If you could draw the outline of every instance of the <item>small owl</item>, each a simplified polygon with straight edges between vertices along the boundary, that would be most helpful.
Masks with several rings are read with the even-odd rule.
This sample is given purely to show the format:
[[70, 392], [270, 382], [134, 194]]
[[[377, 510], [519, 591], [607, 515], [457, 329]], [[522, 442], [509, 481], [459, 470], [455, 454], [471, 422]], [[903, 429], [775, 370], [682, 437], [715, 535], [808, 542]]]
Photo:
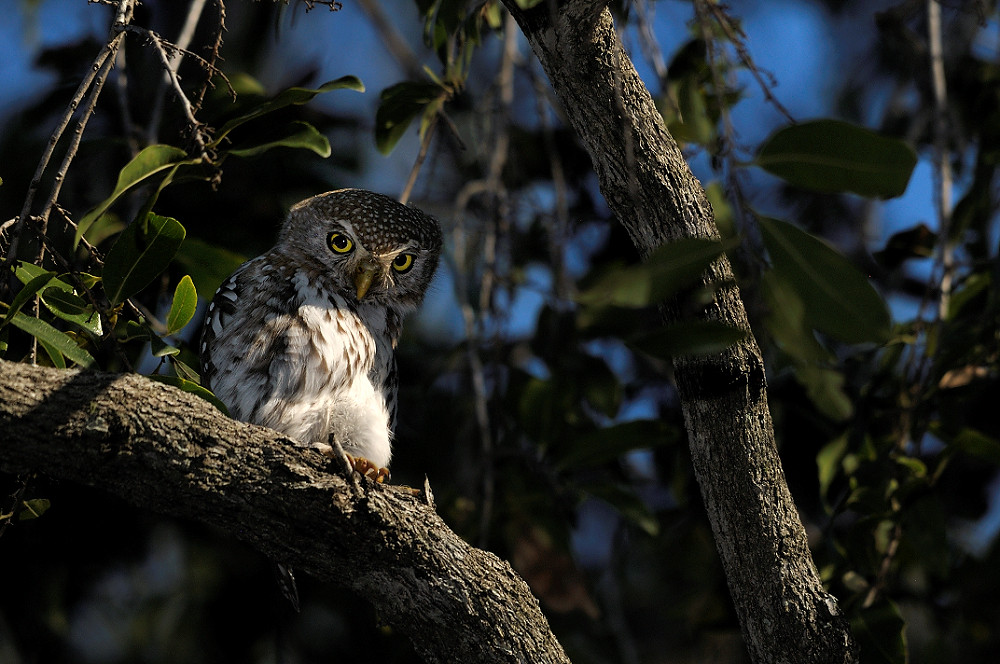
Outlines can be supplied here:
[[403, 317], [420, 304], [436, 267], [442, 245], [441, 228], [432, 217], [383, 195], [357, 189], [343, 189], [308, 198], [292, 207], [271, 250], [239, 267], [213, 296], [204, 325], [200, 350], [204, 383], [227, 406], [233, 418], [269, 427], [329, 453], [332, 441], [341, 443], [357, 471], [381, 481], [387, 476], [395, 421], [397, 380], [394, 351], [401, 332]]

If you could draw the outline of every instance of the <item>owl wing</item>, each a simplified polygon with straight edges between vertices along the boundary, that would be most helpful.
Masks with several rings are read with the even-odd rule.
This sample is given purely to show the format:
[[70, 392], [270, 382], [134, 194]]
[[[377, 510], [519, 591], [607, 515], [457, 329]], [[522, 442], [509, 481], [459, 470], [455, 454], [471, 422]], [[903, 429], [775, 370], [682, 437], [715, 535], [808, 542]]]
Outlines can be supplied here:
[[356, 376], [369, 372], [375, 348], [370, 335], [356, 323], [356, 312], [317, 286], [306, 272], [282, 260], [280, 255], [266, 255], [243, 265], [219, 288], [208, 310], [203, 333], [201, 355], [205, 384], [226, 404], [232, 417], [272, 428], [306, 443], [326, 441], [329, 430], [330, 404], [349, 387]]
[[[271, 357], [282, 354], [287, 341], [279, 334], [268, 334], [268, 321], [288, 312], [281, 311], [280, 302], [289, 302], [294, 295], [283, 280], [269, 278], [271, 270], [267, 260], [262, 256], [247, 262], [234, 272], [219, 288], [209, 306], [203, 328], [200, 352], [203, 382], [224, 402], [234, 418], [248, 422], [261, 423], [259, 408], [271, 393]], [[268, 348], [268, 352], [253, 351], [263, 347]]]

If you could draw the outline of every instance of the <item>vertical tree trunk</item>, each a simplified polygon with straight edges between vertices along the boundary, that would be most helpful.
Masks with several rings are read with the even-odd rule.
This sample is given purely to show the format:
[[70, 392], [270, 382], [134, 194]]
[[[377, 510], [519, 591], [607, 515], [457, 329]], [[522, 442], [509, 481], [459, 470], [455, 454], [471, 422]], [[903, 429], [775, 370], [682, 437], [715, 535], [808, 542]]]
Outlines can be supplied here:
[[[760, 350], [749, 329], [746, 312], [735, 285], [718, 287], [715, 302], [701, 312], [702, 318], [721, 321], [749, 331], [745, 340], [719, 355], [679, 358], [674, 362], [694, 467], [750, 655], [753, 662], [856, 662], [856, 648], [835, 599], [824, 591], [797, 511], [787, 486], [775, 445]], [[688, 237], [719, 238], [713, 214], [702, 187], [689, 168], [619, 40], [611, 16], [603, 2], [576, 0], [544, 2], [529, 10], [520, 10], [514, 0], [503, 0], [528, 39], [568, 117], [591, 155], [605, 198], [643, 256], [669, 241]], [[724, 256], [704, 274], [705, 284], [732, 284], [732, 269]]]

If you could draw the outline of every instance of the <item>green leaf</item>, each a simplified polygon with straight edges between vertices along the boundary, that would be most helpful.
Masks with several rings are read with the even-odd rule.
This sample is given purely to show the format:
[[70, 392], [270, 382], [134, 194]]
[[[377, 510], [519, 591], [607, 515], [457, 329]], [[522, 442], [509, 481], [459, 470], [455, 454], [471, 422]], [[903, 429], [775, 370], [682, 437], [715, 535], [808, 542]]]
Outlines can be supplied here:
[[975, 429], [964, 428], [949, 441], [950, 445], [965, 453], [1000, 466], [1000, 441]]
[[62, 319], [75, 324], [96, 337], [102, 336], [103, 328], [100, 315], [93, 306], [78, 296], [63, 282], [55, 280], [54, 284], [43, 290], [41, 296], [43, 304], [56, 316]]
[[718, 241], [694, 238], [687, 238], [664, 245], [651, 254], [648, 259], [639, 265], [615, 269], [606, 273], [576, 297], [579, 302], [588, 306], [614, 306], [639, 308], [658, 304], [683, 288], [695, 284], [707, 267], [723, 253], [725, 246]]
[[166, 319], [167, 335], [175, 334], [185, 327], [193, 317], [197, 308], [198, 295], [193, 282], [190, 276], [185, 275], [176, 286], [171, 306]]
[[117, 215], [106, 212], [93, 221], [83, 235], [91, 245], [97, 246], [106, 239], [120, 232], [124, 229], [125, 225]]
[[595, 431], [574, 442], [565, 454], [556, 460], [556, 465], [562, 469], [597, 466], [617, 459], [631, 451], [639, 449], [647, 449], [679, 441], [680, 435], [677, 429], [660, 420], [638, 420], [618, 424]]
[[405, 81], [384, 89], [380, 96], [380, 103], [376, 113], [375, 128], [375, 138], [377, 149], [385, 155], [391, 152], [414, 118], [423, 113], [430, 104], [446, 93], [438, 84], [423, 82]]
[[[40, 297], [42, 302], [53, 314], [62, 319], [75, 324], [96, 337], [103, 336], [103, 328], [101, 318], [92, 305], [85, 302], [76, 294], [76, 290], [66, 282], [58, 278], [52, 273], [33, 264], [21, 262], [15, 270], [15, 274], [19, 280], [26, 284], [35, 279], [48, 274], [53, 277], [42, 291]], [[79, 275], [84, 278], [91, 275]]]
[[188, 237], [175, 255], [175, 261], [191, 276], [199, 296], [207, 300], [211, 299], [221, 284], [241, 265], [246, 261], [246, 257], [223, 248], [208, 243], [196, 237]]
[[171, 356], [169, 359], [174, 370], [177, 376], [200, 385], [201, 379], [200, 374], [175, 356]]
[[228, 410], [224, 404], [211, 392], [205, 388], [189, 380], [175, 376], [155, 375], [148, 375], [149, 379], [169, 385], [200, 397], [209, 402], [224, 414], [229, 415]]
[[176, 355], [180, 353], [180, 349], [168, 343], [161, 337], [154, 333], [149, 334], [150, 350], [152, 356], [157, 358]]
[[27, 316], [22, 313], [16, 313], [10, 321], [17, 327], [38, 339], [53, 349], [63, 354], [67, 358], [83, 367], [92, 367], [95, 363], [94, 358], [86, 351], [78, 346], [74, 340], [66, 334], [40, 319]]
[[186, 233], [184, 228], [176, 219], [150, 214], [147, 220], [148, 229], [144, 232], [140, 223], [133, 223], [122, 233], [106, 257], [103, 274], [105, 292], [113, 307], [143, 288], [166, 269], [183, 241]]
[[52, 362], [54, 367], [60, 369], [66, 369], [67, 367], [64, 355], [56, 348], [39, 338], [38, 342]]
[[884, 300], [870, 283], [865, 275], [857, 270], [845, 257], [822, 241], [784, 221], [763, 217], [759, 221], [765, 245], [770, 256], [774, 273], [780, 281], [790, 286], [800, 296], [804, 309], [805, 322], [808, 326], [848, 343], [883, 342], [889, 337], [890, 315]]
[[4, 317], [4, 319], [0, 327], [7, 325], [15, 314], [17, 314], [23, 306], [55, 277], [55, 273], [45, 272], [36, 276], [26, 282], [24, 286], [13, 299]]
[[42, 498], [37, 498], [23, 501], [22, 504], [23, 509], [18, 513], [18, 519], [22, 521], [35, 519], [41, 517], [51, 506], [51, 500]]
[[332, 151], [329, 140], [312, 125], [305, 122], [295, 121], [286, 127], [282, 135], [262, 143], [252, 146], [228, 150], [229, 154], [240, 157], [255, 156], [276, 147], [302, 148], [311, 150], [323, 158], [329, 157]]
[[638, 337], [628, 340], [628, 345], [654, 357], [668, 360], [674, 357], [690, 355], [706, 355], [718, 353], [740, 341], [747, 335], [744, 331], [717, 321], [687, 321], [668, 326]]
[[292, 105], [299, 105], [307, 103], [318, 95], [337, 89], [349, 89], [364, 92], [364, 85], [356, 76], [345, 76], [340, 78], [327, 82], [315, 89], [309, 89], [297, 87], [287, 88], [272, 99], [257, 106], [247, 113], [225, 123], [212, 142], [210, 147], [217, 147], [226, 136], [234, 129], [254, 119]]
[[806, 324], [805, 315], [805, 306], [802, 298], [790, 284], [784, 281], [772, 270], [767, 270], [761, 274], [761, 289], [763, 298], [768, 310], [764, 321], [777, 346], [797, 362], [827, 363], [831, 361], [831, 355], [818, 341], [811, 327]]
[[849, 441], [846, 432], [824, 446], [817, 455], [816, 459], [820, 489], [820, 495], [826, 505], [828, 500], [828, 492], [841, 467], [841, 462], [846, 452]]
[[803, 362], [795, 363], [794, 370], [795, 379], [806, 388], [807, 395], [821, 413], [835, 421], [844, 421], [853, 416], [853, 403], [843, 389], [845, 378], [843, 374], [836, 369]]
[[905, 190], [917, 160], [916, 152], [905, 143], [864, 128], [840, 121], [824, 119], [792, 125], [779, 130], [770, 136], [759, 149], [755, 162], [758, 166], [796, 186], [820, 192], [848, 192], [870, 197], [889, 198], [901, 195]]
[[180, 163], [197, 163], [198, 159], [188, 160], [186, 152], [173, 146], [156, 144], [145, 148], [137, 155], [120, 171], [117, 183], [111, 195], [83, 217], [78, 224], [73, 243], [74, 248], [78, 246], [80, 239], [90, 226], [123, 194], [132, 187], [158, 173], [171, 168]]

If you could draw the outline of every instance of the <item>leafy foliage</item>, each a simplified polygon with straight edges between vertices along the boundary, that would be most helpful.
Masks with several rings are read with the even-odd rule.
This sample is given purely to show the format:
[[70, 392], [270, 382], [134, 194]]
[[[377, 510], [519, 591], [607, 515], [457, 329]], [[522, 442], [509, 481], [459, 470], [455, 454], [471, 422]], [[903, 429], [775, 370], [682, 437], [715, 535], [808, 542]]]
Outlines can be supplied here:
[[[393, 475], [415, 487], [429, 474], [440, 510], [458, 532], [512, 561], [534, 588], [574, 662], [742, 660], [742, 646], [686, 449], [686, 434], [669, 374], [672, 357], [717, 352], [748, 334], [721, 324], [688, 321], [664, 328], [659, 308], [699, 312], [730, 284], [699, 285], [706, 267], [727, 255], [767, 360], [769, 398], [782, 459], [824, 580], [851, 620], [867, 661], [987, 661], [997, 649], [997, 537], [979, 535], [994, 504], [1000, 451], [997, 257], [998, 67], [977, 45], [981, 29], [961, 9], [947, 10], [948, 131], [941, 135], [929, 116], [936, 103], [925, 70], [924, 21], [904, 5], [877, 15], [881, 38], [860, 67], [830, 67], [830, 87], [844, 84], [834, 118], [784, 123], [756, 146], [735, 133], [733, 110], [760, 95], [794, 97], [754, 65], [750, 29], [717, 3], [693, 2], [689, 35], [664, 59], [646, 42], [649, 17], [638, 4], [615, 18], [650, 53], [651, 88], [666, 124], [704, 180], [724, 239], [669, 243], [643, 262], [599, 199], [587, 157], [549, 103], [539, 71], [502, 43], [509, 23], [499, 2], [416, 1], [420, 25], [395, 25], [425, 46], [402, 80], [367, 81], [383, 92], [363, 110], [329, 112], [321, 100], [365, 89], [354, 75], [318, 83], [320, 66], [297, 69], [269, 46], [279, 8], [250, 3], [228, 17], [222, 72], [186, 54], [179, 89], [168, 89], [158, 124], [148, 108], [166, 83], [148, 35], [176, 31], [188, 3], [150, 3], [146, 36], [127, 35], [122, 97], [103, 91], [53, 207], [43, 202], [58, 180], [50, 163], [10, 259], [0, 309], [0, 352], [4, 358], [69, 367], [134, 368], [225, 408], [200, 383], [192, 330], [199, 324], [198, 307], [242, 261], [266, 248], [287, 205], [316, 192], [372, 180], [387, 189], [385, 161], [365, 162], [370, 146], [389, 155], [412, 127], [429, 153], [414, 196], [449, 229], [449, 257], [421, 319], [409, 323], [400, 347], [401, 411]], [[77, 488], [5, 477], [12, 499], [0, 504], [0, 523], [12, 523], [0, 545], [22, 574], [9, 574], [0, 608], [21, 649], [41, 661], [69, 661], [92, 644], [68, 641], [88, 616], [117, 617], [118, 662], [168, 651], [187, 661], [249, 661], [271, 651], [279, 622], [295, 659], [357, 659], [357, 652], [378, 652], [381, 660], [414, 661], [408, 646], [352, 598], [303, 578], [303, 616], [286, 617], [265, 562], [197, 528], [161, 521]], [[0, 146], [2, 219], [20, 215], [34, 163], [101, 44], [87, 40], [39, 52], [35, 62], [53, 74], [51, 90], [7, 118]], [[940, 156], [953, 168], [956, 202], [948, 218], [880, 203], [920, 187], [918, 162], [940, 170]], [[873, 21], [869, 2], [820, 3], [850, 26]], [[216, 621], [233, 614], [245, 628], [238, 636]], [[127, 585], [125, 612], [105, 589]], [[148, 569], [172, 572], [171, 582], [150, 583]], [[67, 555], [65, 540], [101, 543]], [[179, 97], [187, 99], [199, 125], [192, 126]], [[884, 223], [885, 244], [871, 233]], [[6, 256], [13, 226], [1, 238]], [[64, 136], [54, 155], [70, 151]]]

